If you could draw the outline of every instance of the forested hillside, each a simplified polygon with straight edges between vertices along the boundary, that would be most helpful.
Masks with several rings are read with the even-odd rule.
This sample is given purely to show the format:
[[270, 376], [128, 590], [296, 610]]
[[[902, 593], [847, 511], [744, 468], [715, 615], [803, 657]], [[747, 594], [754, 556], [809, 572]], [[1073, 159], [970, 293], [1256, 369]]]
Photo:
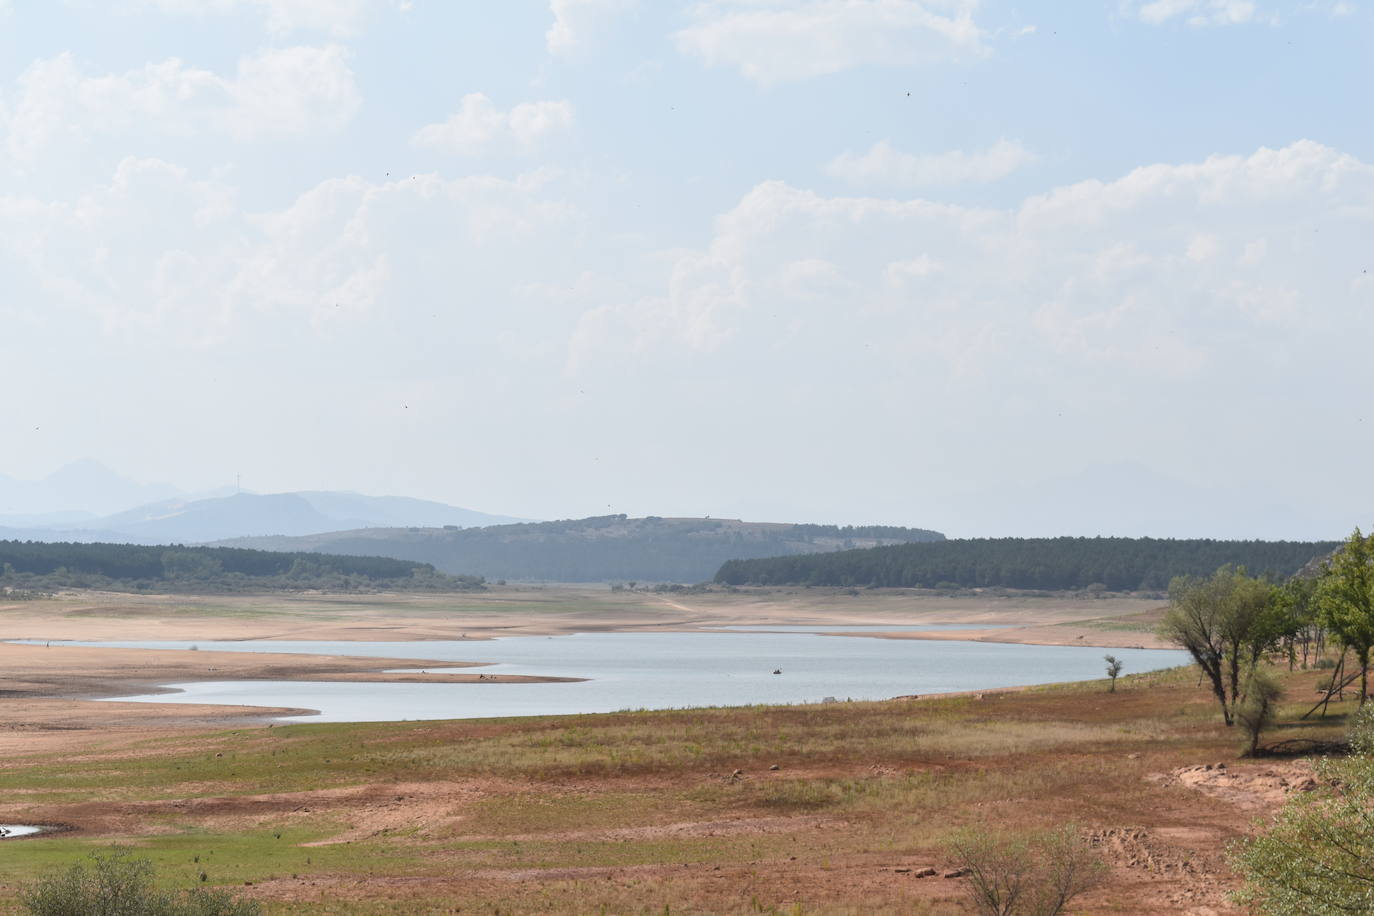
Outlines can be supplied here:
[[372, 556], [343, 556], [308, 553], [288, 553], [221, 547], [157, 547], [123, 544], [0, 541], [0, 587], [24, 590], [45, 590], [75, 587], [141, 591], [246, 591], [315, 589], [346, 590], [458, 590], [482, 587], [480, 578], [442, 575], [429, 564]]
[[1098, 584], [1115, 591], [1166, 589], [1171, 578], [1178, 575], [1209, 575], [1222, 564], [1245, 566], [1251, 573], [1288, 577], [1316, 556], [1333, 551], [1338, 542], [1236, 541], [1098, 537], [1062, 537], [1046, 539], [1015, 538], [965, 539], [854, 550], [818, 555], [735, 560], [724, 563], [714, 578], [717, 583], [730, 584], [904, 587], [999, 587], [1048, 590], [1079, 589]]
[[801, 524], [757, 523], [721, 519], [637, 518], [615, 515], [575, 520], [483, 527], [479, 529], [435, 528], [372, 528], [303, 537], [244, 538], [220, 543], [271, 550], [316, 550], [339, 554], [383, 555], [430, 563], [442, 571], [480, 575], [489, 580], [500, 579], [570, 582], [623, 581], [695, 583], [710, 579], [725, 561], [738, 558], [774, 556], [943, 539], [943, 535], [935, 531], [884, 526], [846, 527]]

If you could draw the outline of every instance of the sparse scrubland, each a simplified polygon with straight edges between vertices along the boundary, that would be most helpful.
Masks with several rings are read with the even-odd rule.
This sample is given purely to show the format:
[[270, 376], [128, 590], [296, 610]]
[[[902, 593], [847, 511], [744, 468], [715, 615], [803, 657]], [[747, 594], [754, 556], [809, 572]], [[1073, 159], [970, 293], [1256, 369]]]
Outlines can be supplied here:
[[[1301, 783], [1305, 772], [1294, 760], [1235, 762], [1237, 741], [1190, 670], [1121, 677], [1115, 694], [1102, 682], [931, 700], [663, 712], [487, 721], [254, 727], [186, 733], [11, 760], [0, 776], [6, 820], [74, 825], [74, 831], [5, 845], [0, 893], [13, 900], [19, 885], [114, 841], [152, 860], [167, 887], [232, 887], [270, 912], [664, 912], [972, 912], [964, 879], [942, 877], [960, 864], [950, 844], [969, 828], [1014, 842], [1074, 822], [1091, 852], [1111, 869], [1105, 883], [1082, 896], [1079, 912], [1177, 912], [1189, 905], [1226, 906], [1225, 892], [1238, 886], [1224, 853], [1277, 799], [1246, 790], [1250, 779]], [[1278, 730], [1286, 737], [1338, 738], [1354, 702], [1334, 703], [1327, 718], [1299, 721], [1300, 703], [1281, 707]], [[1188, 785], [1177, 773], [1226, 760], [1231, 783]], [[1314, 672], [1283, 674], [1294, 695], [1312, 693]]]

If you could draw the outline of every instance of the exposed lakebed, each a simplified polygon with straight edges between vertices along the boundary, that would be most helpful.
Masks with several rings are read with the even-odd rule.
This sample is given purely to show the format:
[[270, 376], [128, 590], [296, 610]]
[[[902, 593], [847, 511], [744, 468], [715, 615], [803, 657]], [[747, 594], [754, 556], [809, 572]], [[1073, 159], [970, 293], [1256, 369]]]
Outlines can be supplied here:
[[381, 642], [260, 640], [219, 642], [142, 641], [66, 643], [101, 647], [316, 654], [423, 660], [430, 672], [445, 670], [436, 661], [487, 663], [469, 673], [586, 678], [578, 683], [489, 683], [463, 684], [236, 680], [174, 684], [180, 692], [116, 698], [120, 701], [221, 704], [319, 710], [302, 721], [382, 721], [610, 712], [624, 709], [812, 703], [828, 698], [861, 700], [1102, 678], [1106, 651], [1122, 659], [1129, 674], [1186, 664], [1186, 655], [1180, 651], [1025, 645], [953, 640], [885, 639], [824, 635], [838, 630], [844, 632], [956, 629], [923, 625], [831, 628], [810, 627], [803, 632], [764, 627], [754, 631], [595, 633], [553, 636], [517, 636], [486, 640]]

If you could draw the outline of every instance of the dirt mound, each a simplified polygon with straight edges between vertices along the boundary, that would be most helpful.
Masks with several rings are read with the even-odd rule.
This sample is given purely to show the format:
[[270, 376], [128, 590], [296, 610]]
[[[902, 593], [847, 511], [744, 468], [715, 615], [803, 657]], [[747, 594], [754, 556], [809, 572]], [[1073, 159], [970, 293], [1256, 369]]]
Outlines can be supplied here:
[[1231, 767], [1225, 763], [1205, 764], [1179, 768], [1168, 773], [1154, 774], [1147, 778], [1162, 785], [1178, 785], [1193, 789], [1245, 809], [1260, 811], [1270, 811], [1280, 807], [1292, 794], [1314, 790], [1318, 785], [1309, 760], [1297, 760], [1257, 766]]

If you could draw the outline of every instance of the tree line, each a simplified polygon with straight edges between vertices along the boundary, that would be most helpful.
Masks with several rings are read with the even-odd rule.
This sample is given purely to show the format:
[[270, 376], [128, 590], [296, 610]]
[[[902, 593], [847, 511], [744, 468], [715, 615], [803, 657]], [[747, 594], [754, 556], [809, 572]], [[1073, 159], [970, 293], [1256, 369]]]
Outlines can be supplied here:
[[0, 541], [0, 586], [15, 591], [41, 591], [59, 588], [96, 588], [127, 591], [169, 591], [174, 590], [231, 591], [323, 589], [336, 590], [464, 590], [484, 587], [480, 577], [439, 574], [431, 564], [373, 556], [347, 556], [311, 553], [285, 553], [239, 548], [215, 547], [152, 546], [103, 543], [56, 543], [25, 541]]
[[430, 563], [440, 570], [479, 574], [489, 579], [536, 580], [559, 582], [638, 581], [693, 583], [709, 580], [727, 559], [759, 557], [840, 549], [868, 544], [936, 540], [944, 537], [939, 532], [886, 526], [841, 526], [742, 522], [738, 520], [646, 517], [640, 518], [612, 515], [582, 519], [461, 529], [451, 528], [376, 529], [292, 538], [258, 538], [241, 540], [246, 546], [320, 549], [342, 554], [382, 554]]
[[1034, 538], [955, 539], [825, 553], [727, 561], [716, 573], [715, 582], [730, 585], [769, 585], [926, 588], [1002, 587], [1035, 590], [1071, 590], [1098, 586], [1115, 591], [1163, 591], [1177, 575], [1205, 576], [1223, 565], [1241, 566], [1280, 579], [1291, 575], [1315, 557], [1332, 551], [1339, 542], [1247, 541], [1105, 537]]

